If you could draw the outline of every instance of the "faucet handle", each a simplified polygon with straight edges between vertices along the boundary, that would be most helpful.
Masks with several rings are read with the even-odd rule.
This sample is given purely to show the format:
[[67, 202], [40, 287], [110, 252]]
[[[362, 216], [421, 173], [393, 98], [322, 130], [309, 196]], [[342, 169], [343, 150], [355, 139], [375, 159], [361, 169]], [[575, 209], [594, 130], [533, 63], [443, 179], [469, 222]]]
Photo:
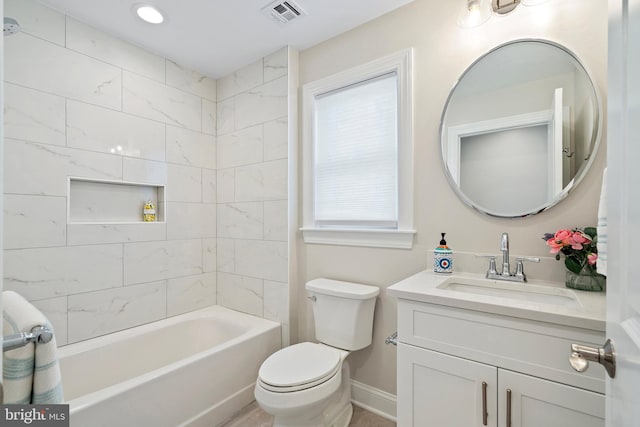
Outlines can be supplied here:
[[517, 257], [516, 260], [518, 262], [526, 261], [531, 262], [540, 263], [541, 259], [538, 257]]
[[524, 261], [540, 263], [540, 258], [538, 257], [517, 257], [516, 260], [517, 262], [516, 267], [516, 271], [514, 275], [517, 277], [522, 277], [523, 281], [527, 281], [523, 269], [523, 263]]
[[496, 255], [481, 255], [477, 254], [476, 257], [481, 258], [489, 258], [489, 266], [486, 275], [487, 277], [497, 275], [496, 259]]
[[487, 275], [492, 274], [497, 274], [496, 259], [496, 257], [495, 256], [491, 256], [490, 258], [489, 256], [489, 267], [487, 273]]
[[489, 268], [488, 273], [497, 273], [496, 262], [496, 255], [486, 254], [475, 254], [476, 258], [488, 258], [489, 260]]

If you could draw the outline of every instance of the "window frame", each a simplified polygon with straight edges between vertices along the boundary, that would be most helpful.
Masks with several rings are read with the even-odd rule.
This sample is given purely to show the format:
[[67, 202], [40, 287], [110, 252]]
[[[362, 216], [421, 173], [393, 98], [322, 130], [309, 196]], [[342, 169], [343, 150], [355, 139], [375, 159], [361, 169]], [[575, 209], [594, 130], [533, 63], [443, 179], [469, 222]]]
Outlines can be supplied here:
[[[302, 90], [303, 104], [303, 130], [302, 177], [303, 225], [301, 229], [304, 243], [411, 249], [416, 231], [413, 222], [413, 180], [413, 114], [412, 49], [406, 49], [304, 85]], [[334, 226], [318, 226], [314, 219], [314, 157], [316, 118], [315, 100], [317, 96], [362, 82], [392, 72], [396, 72], [398, 91], [398, 123], [398, 137], [397, 141], [398, 153], [398, 178], [397, 182], [398, 214], [397, 228], [378, 228]]]

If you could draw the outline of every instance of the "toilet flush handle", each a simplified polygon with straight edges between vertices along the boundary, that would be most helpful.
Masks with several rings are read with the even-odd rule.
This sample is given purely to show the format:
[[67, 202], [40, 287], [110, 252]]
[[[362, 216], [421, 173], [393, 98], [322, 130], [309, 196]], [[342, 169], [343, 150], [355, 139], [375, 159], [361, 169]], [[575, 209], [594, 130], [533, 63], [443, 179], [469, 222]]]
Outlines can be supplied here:
[[317, 299], [315, 295], [311, 295], [311, 296], [306, 297], [312, 301], [312, 302], [316, 302]]

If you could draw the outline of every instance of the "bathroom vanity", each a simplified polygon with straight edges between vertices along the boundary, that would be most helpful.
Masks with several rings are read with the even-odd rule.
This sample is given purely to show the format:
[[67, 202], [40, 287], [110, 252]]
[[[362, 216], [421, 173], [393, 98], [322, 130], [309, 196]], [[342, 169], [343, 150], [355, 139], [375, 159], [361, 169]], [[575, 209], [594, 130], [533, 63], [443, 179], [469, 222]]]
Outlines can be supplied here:
[[388, 294], [398, 298], [398, 426], [497, 427], [542, 426], [549, 427], [604, 427], [605, 399], [605, 369], [594, 363], [583, 373], [574, 372], [568, 361], [573, 343], [599, 347], [605, 340], [605, 294], [569, 290], [560, 283], [539, 282], [515, 283], [490, 280], [469, 274], [440, 275], [429, 271], [423, 271], [389, 287]]

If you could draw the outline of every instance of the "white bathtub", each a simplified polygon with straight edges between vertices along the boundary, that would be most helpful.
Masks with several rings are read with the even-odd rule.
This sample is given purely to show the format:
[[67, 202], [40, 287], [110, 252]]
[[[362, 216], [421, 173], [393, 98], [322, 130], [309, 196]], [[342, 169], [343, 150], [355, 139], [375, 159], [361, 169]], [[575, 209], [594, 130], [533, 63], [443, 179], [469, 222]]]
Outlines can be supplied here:
[[63, 347], [59, 351], [65, 397], [70, 406], [71, 427], [117, 426], [122, 427], [138, 427], [215, 426], [253, 400], [253, 388], [261, 362], [281, 346], [280, 325], [276, 323], [217, 306], [204, 309]]

